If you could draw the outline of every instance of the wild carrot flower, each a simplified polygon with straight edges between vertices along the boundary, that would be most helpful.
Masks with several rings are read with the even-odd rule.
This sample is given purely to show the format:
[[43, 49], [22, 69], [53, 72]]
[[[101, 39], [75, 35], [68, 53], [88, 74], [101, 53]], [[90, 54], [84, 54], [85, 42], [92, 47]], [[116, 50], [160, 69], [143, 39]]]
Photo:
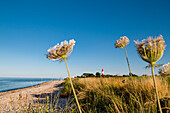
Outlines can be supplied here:
[[[137, 93], [137, 91], [136, 91], [134, 83], [133, 84], [132, 74], [129, 62], [127, 54], [126, 48], [125, 48], [128, 43], [129, 45], [129, 41], [128, 37], [124, 36], [122, 37], [120, 37], [120, 39], [116, 41], [115, 46], [117, 48], [121, 48], [125, 50], [126, 58], [129, 70], [130, 79], [132, 82], [133, 87], [136, 93], [135, 96], [135, 98], [136, 96], [138, 101], [139, 99], [140, 98], [136, 95]], [[123, 83], [126, 81], [122, 81]], [[129, 97], [132, 98], [134, 97]]]
[[147, 62], [151, 64], [151, 63], [154, 64], [161, 58], [164, 52], [165, 48], [166, 47], [165, 42], [161, 34], [160, 36], [158, 36], [157, 38], [147, 37], [149, 38], [145, 40], [145, 39], [141, 41], [143, 42], [135, 41], [134, 41], [136, 45], [138, 54], [139, 54], [142, 59]]
[[163, 69], [160, 69], [159, 73], [162, 75], [170, 75], [170, 63], [163, 65]]
[[121, 37], [120, 38], [120, 39], [116, 41], [115, 46], [117, 48], [123, 48], [129, 43], [129, 39], [125, 36]]
[[46, 51], [49, 53], [45, 56], [49, 59], [52, 60], [60, 60], [60, 62], [64, 60], [65, 62], [69, 77], [70, 81], [71, 87], [72, 88], [75, 99], [80, 113], [82, 113], [78, 100], [76, 95], [75, 90], [73, 86], [73, 85], [70, 74], [67, 62], [66, 60], [71, 53], [72, 53], [74, 45], [75, 45], [75, 40], [73, 39], [69, 41], [69, 44], [68, 41], [65, 40], [63, 43], [62, 41], [60, 45], [58, 42], [56, 46], [55, 44], [55, 46], [50, 48]]
[[75, 43], [74, 39], [73, 39], [69, 41], [69, 44], [68, 41], [65, 40], [64, 42], [61, 42], [61, 44], [57, 43], [57, 45], [56, 45], [53, 47], [52, 47], [47, 50], [48, 54], [47, 53], [47, 58], [51, 60], [61, 60], [66, 58], [70, 55], [73, 50], [73, 48], [75, 44]]
[[116, 41], [115, 46], [117, 48], [124, 48], [126, 56], [126, 59], [128, 64], [130, 76], [132, 77], [132, 75], [129, 62], [126, 49], [125, 46], [129, 43], [129, 39], [125, 36], [121, 37], [120, 38], [120, 39]]
[[136, 43], [137, 51], [139, 55], [141, 58], [142, 59], [147, 62], [151, 65], [151, 69], [153, 78], [154, 85], [157, 98], [158, 105], [160, 112], [161, 113], [162, 113], [162, 111], [161, 107], [158, 93], [156, 83], [154, 72], [154, 66], [157, 61], [162, 57], [166, 46], [165, 43], [165, 42], [162, 35], [159, 36], [154, 38], [150, 37], [148, 37], [148, 39], [141, 40], [143, 41], [141, 42], [137, 41], [133, 41]]

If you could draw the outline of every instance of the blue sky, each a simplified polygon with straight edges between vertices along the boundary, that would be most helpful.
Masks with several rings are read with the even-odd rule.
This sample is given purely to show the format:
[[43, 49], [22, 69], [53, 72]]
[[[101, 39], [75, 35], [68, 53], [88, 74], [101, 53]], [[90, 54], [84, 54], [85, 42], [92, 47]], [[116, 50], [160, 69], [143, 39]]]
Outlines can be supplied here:
[[[150, 74], [150, 69], [143, 69], [148, 64], [141, 60], [138, 55], [133, 40], [141, 40], [150, 36], [157, 36], [162, 33], [167, 45], [163, 58], [157, 63], [163, 64], [168, 63], [170, 54], [169, 48], [170, 42], [170, 0], [134, 0], [136, 1], [128, 0], [14, 0], [0, 0], [0, 73], [0, 77], [51, 77], [52, 75], [55, 77], [67, 77], [67, 71], [64, 63], [54, 62], [50, 61], [45, 57], [46, 51], [49, 47], [53, 46], [59, 42], [71, 39], [76, 39], [76, 44], [68, 62], [69, 67], [72, 75], [80, 75], [84, 72], [90, 72], [95, 73], [103, 68], [105, 70], [105, 74], [128, 74], [128, 69], [125, 57], [125, 52], [121, 49], [113, 47], [115, 42], [121, 36], [127, 36], [130, 40], [127, 50], [131, 67], [133, 73], [140, 74]], [[158, 68], [154, 71], [157, 72]]]

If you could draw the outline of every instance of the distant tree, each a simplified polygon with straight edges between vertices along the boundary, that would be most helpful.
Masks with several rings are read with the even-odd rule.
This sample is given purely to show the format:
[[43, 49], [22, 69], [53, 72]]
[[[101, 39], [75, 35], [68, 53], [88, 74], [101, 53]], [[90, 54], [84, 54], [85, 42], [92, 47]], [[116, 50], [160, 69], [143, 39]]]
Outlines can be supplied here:
[[95, 75], [91, 73], [90, 75], [89, 73], [89, 77], [95, 77]]
[[100, 76], [104, 78], [108, 76], [105, 75]]
[[119, 75], [112, 75], [109, 74], [105, 75], [100, 76], [104, 78], [113, 77], [117, 77]]
[[123, 77], [129, 77], [129, 75], [123, 75]]
[[123, 77], [130, 77], [131, 74], [132, 76], [133, 77], [138, 77], [138, 75], [132, 73], [130, 74], [129, 72], [129, 75], [123, 75]]
[[109, 74], [105, 75], [105, 77], [114, 77], [114, 75], [110, 75]]
[[144, 76], [145, 76], [145, 77], [149, 75], [145, 74], [141, 75]]
[[89, 77], [89, 73], [83, 73], [83, 75], [81, 76], [88, 77]]
[[92, 73], [83, 73], [83, 76], [87, 78], [90, 77], [94, 77], [96, 76]]
[[138, 75], [132, 73], [133, 78], [134, 77], [138, 77]]
[[83, 75], [79, 76], [82, 78], [85, 78], [85, 76]]
[[114, 77], [120, 77], [118, 75], [114, 75]]
[[96, 73], [96, 77], [101, 77], [101, 73], [97, 72]]

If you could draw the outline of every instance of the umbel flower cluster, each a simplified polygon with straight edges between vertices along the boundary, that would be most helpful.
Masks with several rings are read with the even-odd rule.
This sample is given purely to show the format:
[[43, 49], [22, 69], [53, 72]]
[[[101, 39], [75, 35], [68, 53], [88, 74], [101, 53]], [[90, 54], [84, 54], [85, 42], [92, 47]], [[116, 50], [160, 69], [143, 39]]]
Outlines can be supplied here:
[[145, 40], [145, 39], [140, 42], [138, 41], [133, 41], [135, 42], [137, 47], [137, 51], [141, 58], [145, 61], [151, 64], [152, 62], [153, 64], [156, 63], [162, 56], [166, 46], [165, 43], [165, 42], [162, 35], [159, 36], [154, 38], [150, 37], [147, 37], [149, 38]]
[[125, 36], [121, 37], [120, 38], [120, 39], [116, 41], [115, 46], [117, 48], [123, 48], [129, 43], [129, 39]]
[[55, 44], [55, 46], [50, 48], [50, 49], [47, 50], [48, 54], [47, 53], [47, 58], [51, 60], [57, 60], [66, 58], [70, 55], [73, 50], [73, 48], [75, 44], [75, 40], [73, 40], [75, 39], [69, 40], [69, 44], [68, 41], [65, 40], [63, 43], [62, 41], [60, 45], [58, 42], [56, 46]]
[[54, 46], [47, 50], [48, 54], [47, 53], [47, 58], [51, 60], [60, 60], [60, 62], [64, 60], [65, 62], [68, 73], [69, 78], [70, 80], [71, 88], [72, 88], [75, 99], [80, 113], [82, 113], [81, 108], [79, 104], [78, 99], [76, 95], [75, 91], [71, 78], [68, 66], [66, 59], [71, 53], [73, 50], [73, 48], [75, 44], [75, 40], [73, 39], [68, 41], [70, 42], [68, 43], [69, 42], [65, 40], [64, 42], [61, 42], [61, 44], [57, 43], [58, 44]]
[[163, 69], [162, 69], [158, 72], [162, 75], [170, 75], [170, 63], [163, 65]]

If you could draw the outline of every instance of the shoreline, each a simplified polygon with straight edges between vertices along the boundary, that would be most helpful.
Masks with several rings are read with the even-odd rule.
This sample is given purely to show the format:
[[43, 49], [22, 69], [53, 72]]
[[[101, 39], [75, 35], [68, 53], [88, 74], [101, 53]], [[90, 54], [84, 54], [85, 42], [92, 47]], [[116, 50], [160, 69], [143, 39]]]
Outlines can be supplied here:
[[[50, 81], [45, 81], [45, 82], [36, 84], [35, 85], [31, 85], [23, 87], [16, 88], [4, 90], [1, 90], [0, 93], [11, 91], [21, 89], [32, 87], [40, 85], [46, 82], [49, 82]], [[59, 80], [55, 80], [53, 81], [57, 81]]]
[[[58, 80], [63, 80], [63, 79], [59, 79], [57, 78], [58, 79], [44, 78], [42, 79], [43, 80], [43, 79], [49, 79], [49, 80], [46, 81], [41, 81], [41, 83], [38, 83], [33, 85], [33, 84], [32, 85], [24, 86], [23, 87], [22, 86], [17, 88], [12, 88], [12, 89], [4, 89], [4, 90], [0, 90], [0, 93], [4, 92], [11, 91], [11, 90], [23, 89], [24, 88], [32, 87], [33, 86], [39, 85], [45, 83], [45, 82], [50, 82], [50, 81], [58, 81]], [[8, 78], [8, 77], [0, 77], [0, 78]], [[40, 79], [40, 78], [34, 78], [34, 79]], [[12, 77], [12, 78], [16, 78], [16, 77]], [[21, 79], [23, 79], [22, 77]], [[30, 78], [27, 78], [30, 79]], [[11, 77], [10, 78], [11, 78]], [[25, 78], [24, 78], [25, 79]], [[50, 79], [51, 79], [51, 80]]]
[[65, 81], [63, 80], [54, 80], [52, 81], [48, 81], [41, 83], [37, 84], [24, 87], [19, 88], [15, 88], [7, 90], [4, 90], [0, 91], [0, 97], [3, 93], [7, 93], [10, 92], [8, 93], [15, 92], [21, 90], [22, 90], [26, 89], [24, 90], [31, 88], [36, 88], [49, 83], [51, 82], [60, 81]]
[[[18, 107], [19, 105], [19, 101], [20, 99], [23, 100], [23, 105], [25, 100], [28, 104], [29, 103], [35, 104], [35, 101], [41, 97], [43, 95], [48, 96], [49, 94], [53, 94], [57, 95], [62, 88], [62, 87], [61, 83], [65, 81], [63, 80], [56, 80], [54, 81], [49, 81], [45, 82], [35, 85], [27, 87], [14, 89], [7, 91], [0, 92], [0, 111], [6, 110], [11, 108], [11, 101], [13, 105], [12, 106]], [[46, 97], [44, 98], [40, 98], [43, 100], [47, 99], [46, 98]]]
[[[44, 81], [44, 82], [32, 85], [22, 87], [10, 89], [5, 90], [1, 90], [0, 93], [1, 95], [1, 93], [10, 91], [22, 89], [27, 88], [38, 86], [47, 82], [52, 82], [50, 81]], [[55, 79], [57, 80], [52, 80], [55, 81], [61, 81], [59, 80]]]

